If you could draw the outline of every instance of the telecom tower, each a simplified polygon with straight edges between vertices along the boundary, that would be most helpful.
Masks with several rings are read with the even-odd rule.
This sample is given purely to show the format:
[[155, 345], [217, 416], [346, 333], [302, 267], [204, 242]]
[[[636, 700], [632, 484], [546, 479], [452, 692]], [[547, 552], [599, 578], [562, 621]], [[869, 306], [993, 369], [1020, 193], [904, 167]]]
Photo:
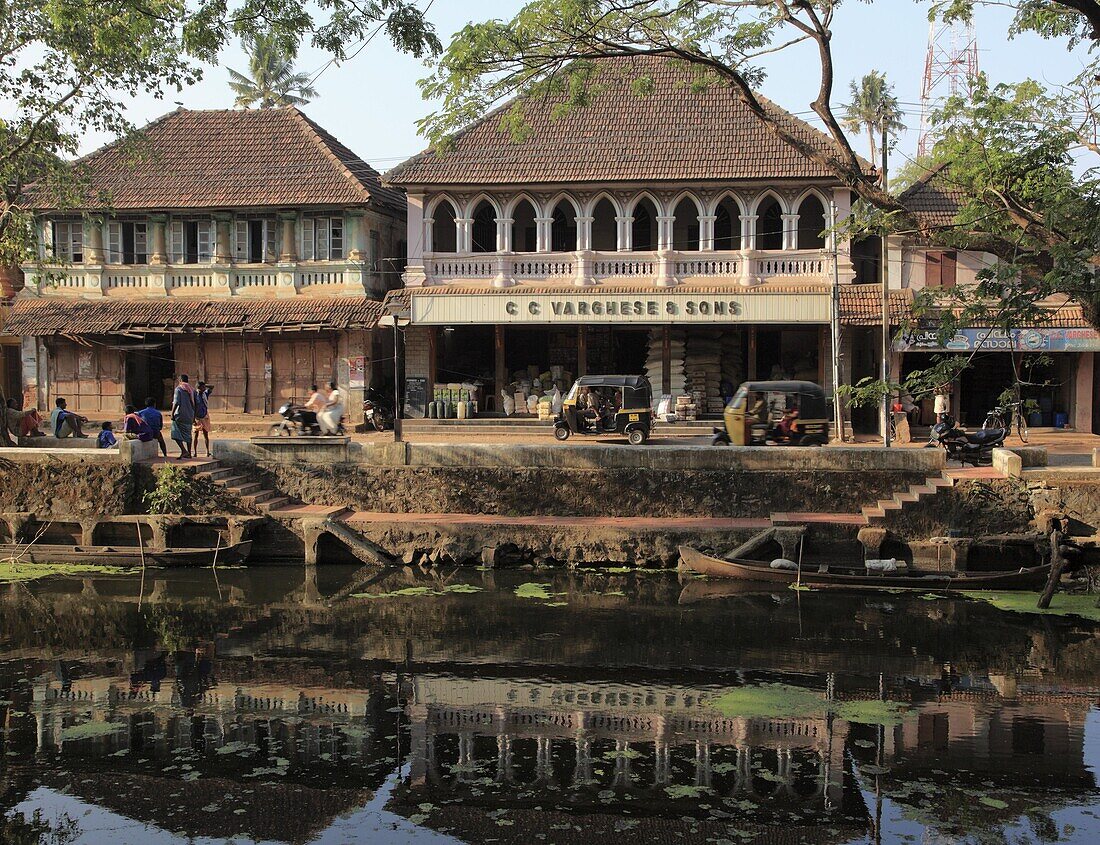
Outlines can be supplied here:
[[931, 125], [931, 114], [937, 103], [946, 98], [970, 91], [978, 72], [978, 55], [977, 40], [973, 23], [956, 20], [950, 23], [934, 18], [930, 26], [921, 97], [921, 122], [917, 156], [924, 156], [930, 153], [935, 143]]

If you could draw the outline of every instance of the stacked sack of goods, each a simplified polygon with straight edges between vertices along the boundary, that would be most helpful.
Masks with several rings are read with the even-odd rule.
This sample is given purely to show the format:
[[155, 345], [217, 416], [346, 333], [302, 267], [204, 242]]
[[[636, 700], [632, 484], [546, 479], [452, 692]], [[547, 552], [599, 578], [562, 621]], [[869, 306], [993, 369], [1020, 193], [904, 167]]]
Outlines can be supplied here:
[[561, 411], [562, 398], [572, 384], [572, 375], [559, 365], [552, 365], [548, 371], [540, 372], [538, 367], [533, 365], [524, 371], [518, 371], [513, 374], [513, 381], [502, 390], [502, 406], [505, 416], [520, 415], [538, 416], [539, 420], [552, 420], [555, 415]]
[[685, 362], [685, 368], [687, 379], [687, 389], [692, 393], [699, 413], [715, 414], [724, 411], [720, 388], [722, 368], [722, 345], [720, 332], [693, 332], [687, 340]]
[[683, 421], [696, 420], [698, 417], [698, 406], [694, 398], [690, 395], [680, 395], [676, 397], [675, 417], [677, 421]]
[[464, 419], [476, 417], [480, 403], [480, 392], [483, 386], [473, 383], [440, 383], [433, 386], [432, 401], [427, 403], [426, 416], [431, 419]]
[[[646, 365], [646, 374], [653, 388], [654, 402], [658, 404], [663, 388], [663, 329], [654, 329], [649, 332], [648, 341], [648, 351]], [[670, 370], [671, 378], [670, 391], [674, 396], [684, 393], [687, 388], [687, 381], [684, 367], [685, 331], [681, 329], [672, 329], [670, 333]]]

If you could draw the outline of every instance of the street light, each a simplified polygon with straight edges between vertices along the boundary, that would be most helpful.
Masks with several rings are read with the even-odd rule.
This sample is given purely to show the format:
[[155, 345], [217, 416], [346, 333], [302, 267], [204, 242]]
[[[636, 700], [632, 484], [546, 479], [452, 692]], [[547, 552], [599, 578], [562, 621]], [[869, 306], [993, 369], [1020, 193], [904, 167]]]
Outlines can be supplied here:
[[402, 423], [399, 354], [399, 330], [410, 325], [410, 318], [393, 313], [384, 315], [379, 318], [378, 325], [382, 327], [388, 327], [393, 330], [394, 346], [394, 356], [393, 360], [394, 372], [394, 442], [402, 442]]

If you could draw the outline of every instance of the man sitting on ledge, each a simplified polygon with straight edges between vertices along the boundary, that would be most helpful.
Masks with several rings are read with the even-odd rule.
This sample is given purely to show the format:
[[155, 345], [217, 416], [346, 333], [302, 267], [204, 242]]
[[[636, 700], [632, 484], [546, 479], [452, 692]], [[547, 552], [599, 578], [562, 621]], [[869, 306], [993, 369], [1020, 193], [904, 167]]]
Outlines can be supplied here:
[[88, 422], [87, 418], [76, 414], [67, 410], [67, 401], [60, 396], [55, 402], [56, 406], [50, 417], [50, 425], [55, 437], [59, 439], [71, 436], [79, 438], [89, 437], [82, 430], [82, 426]]
[[41, 418], [36, 409], [20, 410], [15, 398], [7, 398], [5, 413], [5, 422], [12, 435], [16, 437], [40, 437], [46, 435], [38, 429], [41, 424]]

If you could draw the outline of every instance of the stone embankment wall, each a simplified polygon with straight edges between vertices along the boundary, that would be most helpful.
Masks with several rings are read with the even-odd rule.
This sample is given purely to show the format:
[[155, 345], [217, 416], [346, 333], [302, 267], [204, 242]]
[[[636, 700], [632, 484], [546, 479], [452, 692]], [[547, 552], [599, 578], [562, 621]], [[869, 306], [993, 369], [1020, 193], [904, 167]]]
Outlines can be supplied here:
[[134, 468], [128, 464], [83, 458], [45, 456], [33, 461], [14, 461], [6, 458], [0, 450], [0, 512], [32, 512], [42, 515], [65, 516], [106, 516], [133, 513], [136, 501], [140, 501]]
[[249, 468], [267, 486], [311, 504], [348, 507], [357, 510], [397, 513], [477, 513], [516, 516], [768, 517], [773, 512], [807, 511], [858, 512], [860, 507], [924, 480], [924, 474], [899, 471], [858, 475], [848, 472], [736, 472], [712, 470], [662, 470], [628, 469], [411, 467], [393, 468], [352, 465], [328, 467], [267, 463]]

